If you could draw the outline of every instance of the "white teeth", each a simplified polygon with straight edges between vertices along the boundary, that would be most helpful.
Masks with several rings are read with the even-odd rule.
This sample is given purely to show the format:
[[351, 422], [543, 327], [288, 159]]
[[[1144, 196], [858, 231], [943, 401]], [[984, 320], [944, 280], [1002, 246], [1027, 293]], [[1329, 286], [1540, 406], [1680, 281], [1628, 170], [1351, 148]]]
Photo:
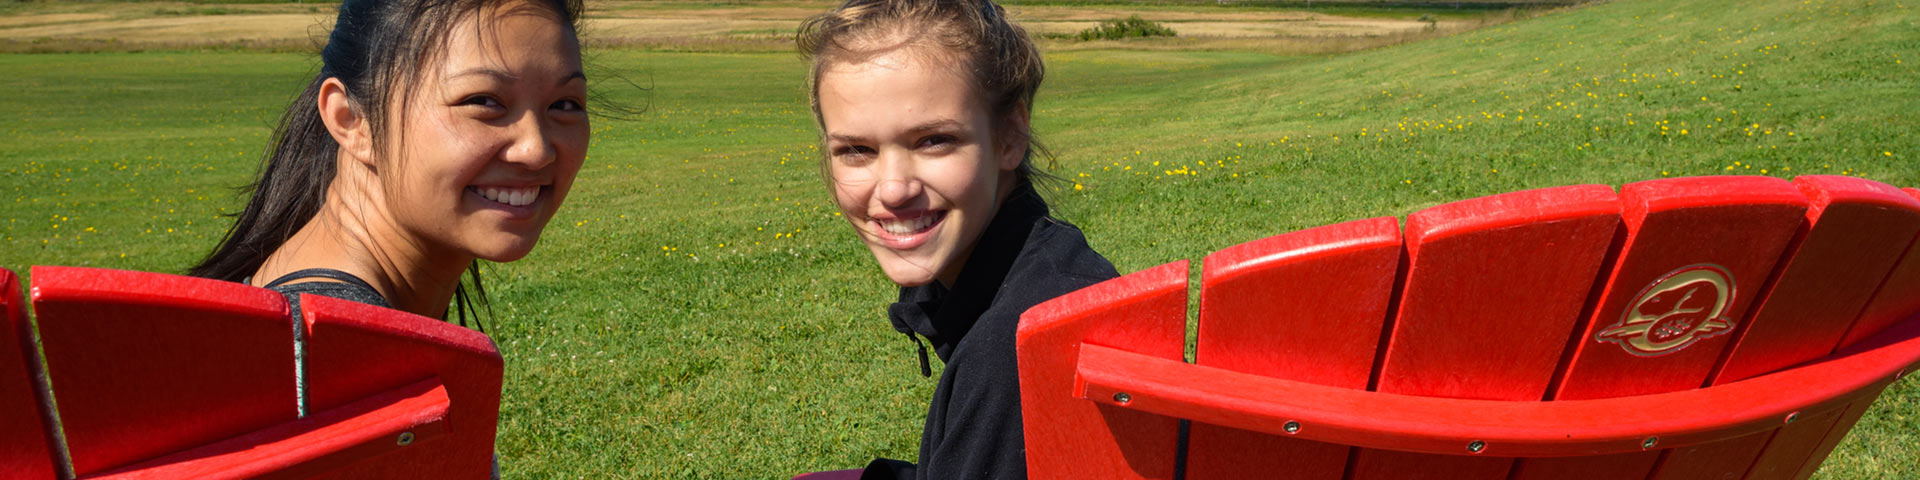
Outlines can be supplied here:
[[883, 220], [879, 221], [881, 227], [889, 233], [900, 235], [915, 233], [928, 227], [937, 219], [937, 215], [923, 215], [913, 219], [901, 220]]
[[531, 204], [537, 199], [540, 187], [533, 187], [510, 188], [502, 187], [475, 187], [475, 189], [483, 198], [512, 206], [525, 206]]

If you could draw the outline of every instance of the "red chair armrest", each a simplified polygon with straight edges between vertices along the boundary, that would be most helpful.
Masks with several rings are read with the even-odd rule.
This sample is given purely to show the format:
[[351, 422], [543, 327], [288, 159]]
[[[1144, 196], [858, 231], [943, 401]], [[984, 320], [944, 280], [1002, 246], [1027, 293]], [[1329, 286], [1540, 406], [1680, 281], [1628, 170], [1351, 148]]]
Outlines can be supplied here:
[[412, 448], [435, 448], [429, 443], [451, 431], [446, 421], [450, 405], [445, 386], [437, 379], [430, 379], [374, 395], [352, 403], [248, 434], [85, 478], [122, 480], [152, 478], [246, 479], [311, 478], [350, 464], [398, 450]]
[[1668, 393], [1589, 400], [1547, 401], [1501, 401], [1442, 398], [1389, 394], [1272, 378], [1197, 365], [1090, 344], [1080, 346], [1075, 387], [1076, 397], [1123, 408], [1224, 426], [1315, 441], [1383, 449], [1437, 454], [1536, 457], [1601, 455], [1702, 444], [1779, 427], [1802, 413], [1841, 407], [1859, 395], [1874, 395], [1920, 360], [1920, 316], [1863, 343], [1864, 348], [1743, 381], [1713, 387]]

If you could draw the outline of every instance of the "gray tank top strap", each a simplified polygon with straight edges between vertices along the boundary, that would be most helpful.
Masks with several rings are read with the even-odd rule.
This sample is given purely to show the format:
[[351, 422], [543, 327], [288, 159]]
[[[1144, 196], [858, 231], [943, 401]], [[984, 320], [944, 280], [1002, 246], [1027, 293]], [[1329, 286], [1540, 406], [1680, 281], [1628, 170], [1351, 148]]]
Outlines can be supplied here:
[[336, 280], [354, 285], [370, 291], [378, 291], [369, 284], [363, 280], [351, 274], [339, 270], [324, 268], [313, 268], [296, 271], [282, 276], [266, 284], [263, 288], [273, 288], [297, 280], [312, 278], [322, 278]]

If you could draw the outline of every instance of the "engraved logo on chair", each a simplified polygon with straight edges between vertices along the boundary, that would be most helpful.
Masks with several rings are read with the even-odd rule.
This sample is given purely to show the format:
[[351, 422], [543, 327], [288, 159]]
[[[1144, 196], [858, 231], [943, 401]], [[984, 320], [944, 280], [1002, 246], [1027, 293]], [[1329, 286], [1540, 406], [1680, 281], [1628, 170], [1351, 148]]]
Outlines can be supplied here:
[[1674, 353], [1700, 340], [1727, 333], [1733, 329], [1733, 320], [1725, 316], [1735, 293], [1732, 277], [1723, 267], [1711, 264], [1696, 264], [1679, 268], [1665, 275], [1641, 291], [1619, 321], [1596, 335], [1596, 341], [1616, 343], [1635, 356], [1652, 357]]

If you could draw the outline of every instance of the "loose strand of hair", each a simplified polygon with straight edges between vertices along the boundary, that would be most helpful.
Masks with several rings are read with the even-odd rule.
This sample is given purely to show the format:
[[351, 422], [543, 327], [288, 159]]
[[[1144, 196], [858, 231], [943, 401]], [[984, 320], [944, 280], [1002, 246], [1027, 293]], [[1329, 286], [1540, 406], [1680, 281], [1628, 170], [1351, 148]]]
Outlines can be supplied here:
[[[468, 319], [470, 315], [473, 323], [471, 327], [483, 333], [487, 331], [486, 322], [495, 318], [489, 297], [486, 293], [482, 279], [480, 260], [473, 260], [467, 268], [466, 279], [461, 286], [457, 287], [455, 293], [455, 304], [452, 310], [456, 312], [458, 325], [468, 326]], [[471, 285], [473, 291], [470, 295], [467, 290], [467, 285]], [[483, 308], [485, 315], [481, 315]]]

